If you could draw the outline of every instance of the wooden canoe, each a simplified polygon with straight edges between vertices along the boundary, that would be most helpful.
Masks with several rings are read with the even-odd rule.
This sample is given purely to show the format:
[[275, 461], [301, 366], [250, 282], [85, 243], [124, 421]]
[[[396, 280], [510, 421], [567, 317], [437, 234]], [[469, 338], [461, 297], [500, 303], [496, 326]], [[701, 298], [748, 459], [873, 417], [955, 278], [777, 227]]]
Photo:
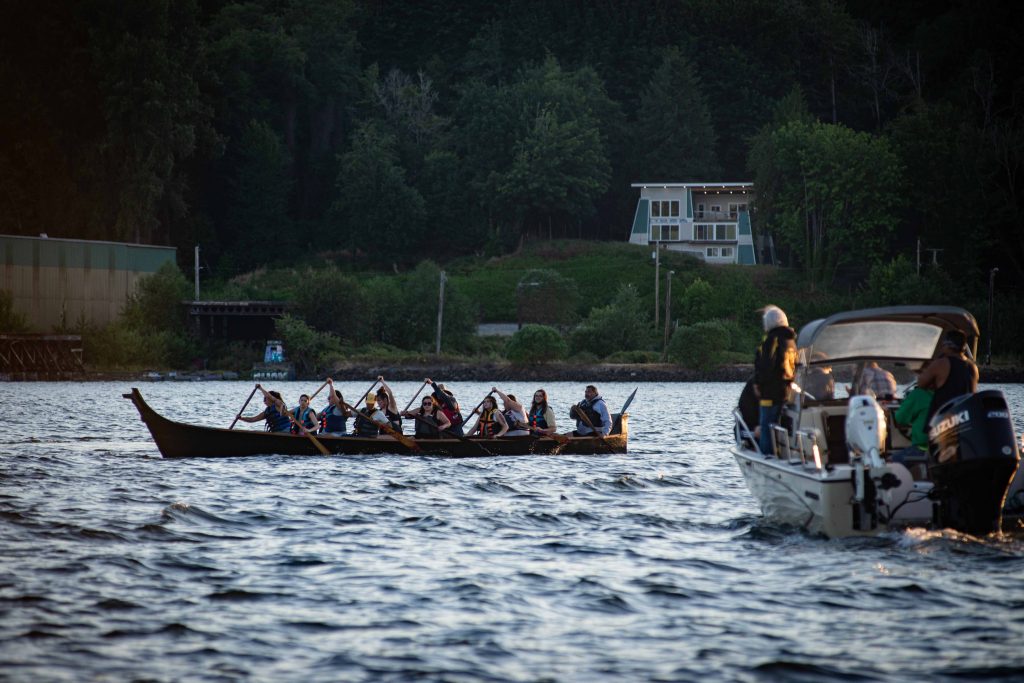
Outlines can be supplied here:
[[[626, 454], [628, 438], [628, 414], [614, 415], [615, 427], [607, 437], [570, 437], [563, 444], [549, 437], [524, 436], [487, 439], [474, 437], [413, 440], [422, 451], [416, 453], [390, 437], [369, 438], [349, 436], [340, 437], [321, 435], [315, 437], [334, 455], [394, 454], [399, 455], [427, 455], [453, 457], [470, 457], [536, 455], [595, 455]], [[239, 457], [274, 454], [283, 455], [322, 455], [307, 436], [251, 430], [233, 430], [187, 424], [165, 418], [148, 405], [137, 388], [122, 396], [132, 401], [150, 432], [162, 456], [166, 458], [209, 457]]]

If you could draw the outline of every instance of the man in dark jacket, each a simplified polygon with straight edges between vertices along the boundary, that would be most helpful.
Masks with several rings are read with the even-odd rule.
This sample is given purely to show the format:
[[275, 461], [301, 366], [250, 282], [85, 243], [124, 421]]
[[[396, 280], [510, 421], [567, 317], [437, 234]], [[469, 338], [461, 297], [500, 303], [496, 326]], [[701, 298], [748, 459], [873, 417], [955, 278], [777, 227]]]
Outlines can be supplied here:
[[763, 310], [763, 326], [766, 334], [755, 355], [755, 388], [760, 401], [759, 420], [760, 428], [759, 447], [762, 454], [773, 454], [771, 425], [779, 422], [782, 408], [786, 401], [790, 383], [794, 380], [797, 351], [796, 352], [796, 333], [788, 324], [788, 320], [784, 311], [776, 306], [770, 305]]

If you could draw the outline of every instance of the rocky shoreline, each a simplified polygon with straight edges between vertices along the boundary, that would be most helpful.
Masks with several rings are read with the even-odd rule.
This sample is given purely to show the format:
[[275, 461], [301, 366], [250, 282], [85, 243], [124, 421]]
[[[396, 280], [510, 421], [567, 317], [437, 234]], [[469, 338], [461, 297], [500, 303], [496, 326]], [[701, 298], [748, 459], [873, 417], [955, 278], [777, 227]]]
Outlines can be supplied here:
[[[537, 381], [544, 382], [561, 381], [593, 383], [614, 381], [635, 382], [744, 382], [752, 373], [752, 364], [738, 364], [704, 371], [688, 369], [672, 364], [575, 364], [559, 363], [525, 366], [497, 362], [468, 364], [452, 363], [428, 364], [350, 363], [334, 369], [329, 375], [341, 381], [357, 381], [382, 375], [393, 381], [419, 381], [428, 376], [442, 381]], [[0, 375], [0, 381], [111, 381], [140, 382], [161, 380], [168, 381], [200, 381], [249, 380], [245, 373], [198, 371], [161, 374], [150, 372], [126, 372], [92, 372], [49, 375], [42, 373], [24, 373], [20, 376]], [[1024, 383], [1024, 367], [984, 367], [980, 367], [980, 382], [985, 383]], [[317, 380], [323, 377], [300, 377], [300, 379]]]

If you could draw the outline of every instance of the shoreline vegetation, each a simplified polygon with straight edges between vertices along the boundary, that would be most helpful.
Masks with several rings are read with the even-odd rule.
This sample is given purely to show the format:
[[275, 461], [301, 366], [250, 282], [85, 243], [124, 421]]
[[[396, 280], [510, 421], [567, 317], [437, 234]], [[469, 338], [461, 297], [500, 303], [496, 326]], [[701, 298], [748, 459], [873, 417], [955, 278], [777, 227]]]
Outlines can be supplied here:
[[[499, 362], [477, 363], [457, 363], [440, 361], [436, 363], [395, 364], [391, 363], [349, 363], [340, 366], [322, 376], [299, 376], [295, 381], [318, 382], [329, 376], [340, 382], [365, 381], [382, 374], [388, 381], [419, 381], [428, 376], [442, 379], [446, 382], [492, 382], [518, 381], [599, 383], [606, 382], [744, 382], [753, 372], [753, 364], [737, 364], [703, 370], [685, 368], [671, 363], [618, 364], [608, 363], [587, 364], [559, 363], [523, 366]], [[141, 381], [250, 381], [248, 376], [231, 371], [172, 371], [163, 373], [113, 370], [109, 371], [91, 371], [48, 376], [44, 373], [21, 373], [18, 377], [0, 374], [0, 381]], [[1024, 383], [1024, 366], [980, 366], [979, 371], [981, 384]]]
[[[983, 290], [952, 287], [939, 271], [919, 274], [903, 257], [873, 267], [864, 282], [810, 289], [800, 274], [784, 267], [712, 265], [678, 252], [662, 253], [659, 292], [649, 247], [575, 239], [529, 242], [508, 256], [455, 258], [442, 267], [426, 260], [411, 270], [383, 271], [325, 257], [305, 265], [256, 270], [239, 277], [205, 282], [202, 299], [224, 301], [268, 300], [289, 302], [288, 314], [276, 321], [272, 336], [284, 343], [285, 357], [299, 378], [386, 376], [395, 380], [428, 376], [473, 380], [614, 381], [744, 381], [762, 332], [760, 311], [768, 302], [782, 307], [795, 329], [839, 311], [894, 305], [953, 304], [972, 311], [982, 327], [979, 357], [988, 349], [987, 298]], [[53, 332], [82, 335], [84, 371], [75, 378], [248, 378], [264, 359], [265, 338], [236, 341], [198, 335], [184, 305], [193, 298], [192, 286], [177, 267], [169, 266], [142, 280], [117, 321], [106, 326], [74, 325]], [[1024, 381], [1024, 361], [1013, 343], [1024, 336], [1024, 300], [996, 293], [992, 364], [981, 367], [983, 381]], [[438, 285], [443, 271], [446, 283], [441, 354], [436, 354]], [[511, 337], [479, 335], [481, 322], [521, 326]], [[12, 378], [12, 369], [1, 369], [0, 378]]]

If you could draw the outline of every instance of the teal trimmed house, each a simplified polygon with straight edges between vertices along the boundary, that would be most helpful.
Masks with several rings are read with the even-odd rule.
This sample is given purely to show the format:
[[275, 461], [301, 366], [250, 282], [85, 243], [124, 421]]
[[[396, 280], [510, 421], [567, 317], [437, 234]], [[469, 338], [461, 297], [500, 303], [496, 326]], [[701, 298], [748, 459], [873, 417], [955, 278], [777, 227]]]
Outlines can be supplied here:
[[753, 183], [745, 182], [724, 183], [632, 183], [632, 187], [641, 190], [630, 235], [629, 243], [645, 245], [660, 244], [662, 248], [691, 254], [709, 263], [752, 265], [757, 263], [751, 230], [750, 207], [753, 200]]

